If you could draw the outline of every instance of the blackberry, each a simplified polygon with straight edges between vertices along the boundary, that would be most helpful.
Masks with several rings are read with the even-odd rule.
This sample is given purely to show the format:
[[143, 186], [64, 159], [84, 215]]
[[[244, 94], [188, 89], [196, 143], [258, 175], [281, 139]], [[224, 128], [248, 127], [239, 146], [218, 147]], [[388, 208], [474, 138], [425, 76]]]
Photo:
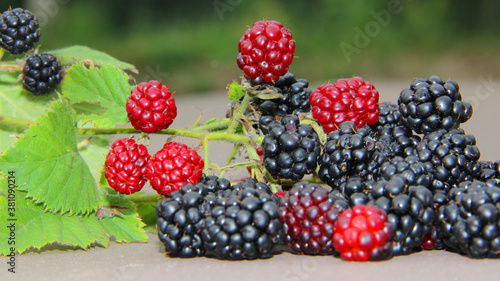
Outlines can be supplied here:
[[298, 116], [292, 115], [287, 115], [279, 121], [275, 121], [269, 125], [269, 133], [263, 140], [262, 145], [264, 152], [263, 156], [265, 167], [269, 173], [275, 177], [291, 179], [296, 181], [301, 179], [307, 174], [313, 173], [317, 166], [317, 159], [321, 150], [318, 136], [311, 126], [306, 124], [300, 124]]
[[478, 181], [467, 181], [459, 184], [457, 188], [452, 189], [449, 194], [451, 199], [447, 204], [441, 207], [437, 213], [438, 231], [446, 246], [451, 249], [472, 258], [500, 258], [500, 222], [499, 218], [500, 208], [500, 187], [490, 183]]
[[428, 133], [441, 129], [451, 130], [457, 128], [463, 123], [470, 119], [473, 111], [470, 103], [463, 101], [460, 93], [458, 84], [452, 80], [443, 81], [439, 76], [433, 75], [427, 79], [419, 78], [413, 81], [409, 88], [405, 89], [401, 92], [398, 100], [399, 110], [401, 114], [401, 122], [406, 126], [416, 132], [417, 134]]
[[330, 197], [337, 197], [336, 193], [340, 193], [340, 195], [348, 199], [350, 206], [361, 205], [366, 205], [370, 199], [370, 195], [371, 191], [378, 182], [371, 180], [367, 181], [360, 177], [354, 176], [349, 178], [339, 186], [339, 189], [333, 189], [330, 193]]
[[292, 73], [288, 72], [288, 73], [280, 77], [273, 85], [277, 92], [279, 94], [283, 95], [283, 98], [263, 100], [255, 99], [255, 102], [258, 107], [261, 114], [259, 121], [259, 126], [264, 133], [267, 133], [267, 127], [271, 122], [276, 120], [276, 117], [282, 117], [291, 114], [298, 115], [302, 113], [310, 112], [311, 108], [309, 97], [312, 91], [308, 88], [309, 84], [307, 80], [303, 79], [296, 79]]
[[354, 123], [350, 121], [345, 121], [339, 127], [339, 129], [328, 134], [328, 140], [323, 149], [322, 153], [318, 159], [318, 163], [320, 167], [318, 174], [320, 179], [334, 188], [337, 187], [350, 176], [358, 176], [370, 179], [369, 176], [376, 173], [377, 166], [385, 161], [385, 157], [379, 154], [373, 155], [376, 149], [375, 140], [372, 136], [372, 131], [368, 126], [358, 129]]
[[393, 127], [402, 125], [401, 122], [401, 114], [399, 111], [399, 107], [398, 105], [391, 102], [383, 102], [379, 104], [379, 117], [377, 123], [371, 126], [374, 131], [377, 131], [383, 127], [388, 126]]
[[495, 181], [500, 179], [500, 160], [498, 160], [494, 162], [490, 161], [479, 161], [480, 168], [480, 172], [476, 179], [482, 181], [494, 180]]
[[324, 254], [332, 255], [335, 251], [332, 241], [333, 231], [333, 225], [340, 213], [349, 208], [348, 202], [340, 195], [330, 197], [328, 191], [319, 185], [307, 182], [300, 182], [295, 184], [290, 191], [286, 193], [280, 200], [279, 215], [279, 219], [283, 224], [285, 235], [285, 240], [294, 252], [311, 255]]
[[407, 157], [407, 156], [416, 155], [416, 147], [421, 140], [422, 139], [418, 135], [414, 135], [412, 131], [406, 127], [397, 125], [393, 126], [389, 125], [386, 125], [375, 131], [374, 136], [376, 140], [376, 149], [382, 153], [388, 158], [392, 158], [396, 156]]
[[53, 55], [46, 53], [31, 55], [26, 60], [23, 69], [23, 85], [26, 90], [36, 95], [42, 95], [55, 89], [62, 79], [61, 65], [58, 59]]
[[181, 189], [171, 193], [169, 197], [158, 203], [155, 209], [157, 220], [158, 237], [165, 247], [165, 251], [168, 255], [173, 257], [190, 258], [204, 255], [205, 251], [201, 234], [204, 224], [205, 212], [203, 208], [204, 198], [208, 193], [208, 186], [200, 183], [196, 185], [186, 184]]
[[0, 17], [0, 46], [14, 55], [20, 54], [33, 49], [35, 43], [39, 41], [40, 35], [39, 23], [35, 16], [28, 10], [20, 8], [15, 8], [3, 12]]
[[200, 183], [201, 183], [207, 186], [209, 192], [217, 192], [221, 190], [226, 190], [231, 189], [231, 185], [230, 181], [224, 178], [220, 178], [216, 176], [202, 176], [200, 179]]
[[425, 162], [430, 161], [434, 167], [434, 171], [433, 175], [434, 179], [431, 189], [438, 189], [447, 191], [453, 186], [463, 181], [471, 180], [479, 176], [481, 170], [481, 166], [478, 161], [480, 157], [480, 152], [476, 145], [476, 141], [473, 135], [465, 134], [464, 129], [455, 129], [448, 131], [442, 129], [435, 132], [425, 135], [417, 147], [417, 153], [420, 160]]
[[253, 182], [253, 187], [251, 181], [242, 183], [238, 188], [237, 184], [233, 190], [219, 191], [216, 195], [212, 193], [207, 196], [205, 205], [210, 205], [205, 209], [210, 211], [204, 221], [204, 226], [201, 232], [205, 250], [220, 259], [237, 260], [245, 259], [268, 258], [273, 255], [275, 245], [281, 241], [282, 231], [282, 227], [278, 219], [278, 199], [267, 191], [269, 187], [265, 188], [259, 187], [260, 184]]
[[434, 167], [431, 162], [421, 162], [417, 156], [410, 156], [405, 158], [397, 156], [388, 161], [383, 163], [381, 167], [381, 178], [386, 180], [390, 180], [393, 176], [398, 175], [402, 176], [406, 181], [406, 185], [421, 185], [427, 188], [431, 187], [433, 181], [433, 177]]
[[370, 193], [371, 199], [368, 204], [373, 204], [387, 213], [393, 232], [393, 253], [395, 256], [402, 255], [406, 255], [420, 249], [423, 237], [427, 234], [431, 232], [436, 216], [434, 208], [433, 193], [427, 188], [420, 185], [413, 185], [409, 186], [406, 179], [403, 176], [397, 175], [388, 180], [379, 180]]

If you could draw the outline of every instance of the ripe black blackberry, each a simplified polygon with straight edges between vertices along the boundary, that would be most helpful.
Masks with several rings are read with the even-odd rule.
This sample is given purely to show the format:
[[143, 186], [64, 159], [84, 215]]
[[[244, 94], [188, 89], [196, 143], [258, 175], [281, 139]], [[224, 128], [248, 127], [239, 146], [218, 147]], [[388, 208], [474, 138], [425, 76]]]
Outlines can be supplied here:
[[436, 217], [432, 192], [424, 186], [418, 185], [408, 185], [406, 179], [400, 175], [395, 175], [389, 181], [381, 180], [376, 183], [370, 194], [370, 200], [368, 204], [374, 204], [387, 213], [390, 224], [391, 222], [393, 233], [393, 252], [394, 256], [409, 254], [420, 249], [423, 237], [427, 234], [431, 232]]
[[385, 157], [381, 154], [373, 154], [376, 150], [376, 141], [372, 136], [372, 131], [368, 126], [358, 129], [354, 123], [350, 121], [345, 121], [339, 127], [339, 129], [328, 134], [328, 140], [323, 149], [322, 153], [318, 159], [318, 163], [320, 167], [318, 174], [320, 179], [324, 182], [335, 188], [352, 176], [359, 176], [371, 180], [370, 176], [376, 173], [381, 163], [385, 162]]
[[0, 46], [14, 55], [23, 53], [34, 48], [34, 43], [39, 42], [40, 34], [39, 23], [35, 16], [28, 10], [20, 8], [15, 8], [3, 12], [0, 17]]
[[412, 131], [404, 126], [398, 125], [386, 125], [381, 127], [374, 133], [374, 137], [376, 140], [376, 149], [382, 153], [388, 158], [392, 158], [396, 156], [407, 157], [407, 156], [416, 155], [416, 147], [421, 140], [420, 136], [414, 135]]
[[23, 85], [26, 90], [36, 95], [41, 95], [51, 91], [59, 84], [62, 78], [61, 68], [62, 68], [60, 63], [56, 57], [47, 53], [40, 54], [36, 54], [27, 58], [23, 70]]
[[327, 190], [319, 185], [303, 181], [295, 184], [291, 190], [280, 199], [279, 218], [283, 225], [284, 229], [285, 241], [291, 248], [294, 252], [311, 255], [326, 254], [330, 255], [336, 252], [332, 244], [333, 229], [333, 225], [341, 212], [349, 208], [348, 202], [342, 195], [333, 193], [329, 194]]
[[393, 127], [402, 125], [401, 122], [401, 114], [399, 111], [399, 107], [398, 105], [391, 102], [381, 102], [379, 105], [379, 118], [376, 124], [371, 126], [373, 130], [373, 131], [377, 131], [383, 127], [388, 126]]
[[208, 187], [204, 184], [200, 183], [196, 185], [186, 184], [181, 189], [171, 193], [169, 197], [158, 203], [155, 209], [157, 220], [158, 237], [165, 247], [165, 251], [168, 255], [173, 257], [190, 258], [204, 255], [205, 251], [201, 234], [204, 225], [205, 211], [202, 207], [205, 201], [204, 196], [208, 195]]
[[473, 135], [465, 134], [464, 129], [454, 129], [449, 131], [442, 129], [435, 132], [425, 135], [417, 147], [417, 153], [420, 160], [424, 162], [430, 161], [434, 167], [432, 190], [438, 189], [447, 191], [455, 185], [463, 181], [471, 180], [478, 177], [481, 170], [481, 166], [478, 161], [480, 157], [480, 152], [476, 145], [476, 141]]
[[396, 175], [399, 175], [406, 179], [406, 185], [421, 185], [427, 188], [431, 188], [433, 181], [433, 177], [434, 167], [431, 162], [421, 162], [417, 156], [409, 156], [405, 158], [397, 156], [388, 161], [384, 162], [381, 167], [381, 179], [389, 180]]
[[220, 190], [226, 190], [231, 189], [231, 185], [230, 181], [224, 178], [220, 178], [216, 176], [202, 176], [200, 179], [200, 183], [205, 184], [207, 187], [209, 192], [217, 192]]
[[472, 258], [500, 258], [500, 187], [489, 182], [473, 181], [461, 182], [458, 187], [450, 191], [450, 201], [439, 209], [437, 213], [438, 231], [446, 246], [451, 249]]
[[350, 206], [361, 205], [366, 205], [370, 200], [370, 194], [374, 187], [377, 183], [377, 181], [371, 180], [366, 181], [362, 177], [352, 176], [354, 177], [349, 177], [346, 181], [339, 185], [339, 189], [333, 189], [330, 193], [330, 197], [337, 197], [336, 193], [340, 193], [340, 195], [347, 199], [350, 205]]
[[269, 132], [262, 142], [264, 162], [267, 171], [276, 178], [291, 179], [296, 181], [301, 179], [307, 174], [313, 173], [317, 166], [317, 159], [321, 151], [318, 135], [314, 131], [310, 125], [304, 124], [300, 124], [299, 118], [295, 115], [286, 115], [279, 121], [275, 121], [269, 124]]
[[205, 250], [209, 253], [220, 259], [237, 260], [245, 259], [268, 258], [273, 255], [275, 245], [281, 241], [282, 231], [282, 227], [278, 219], [278, 201], [276, 197], [268, 193], [265, 188], [260, 188], [254, 184], [254, 187], [242, 187], [251, 183], [247, 182], [242, 185], [240, 190], [238, 186], [234, 190], [219, 191], [216, 195], [212, 193], [207, 196], [205, 204], [211, 206], [203, 209], [210, 210], [204, 221], [202, 236]]
[[275, 121], [277, 116], [282, 117], [291, 114], [298, 115], [301, 113], [306, 113], [311, 110], [311, 106], [309, 102], [309, 97], [312, 91], [308, 88], [309, 84], [307, 80], [303, 79], [296, 79], [292, 73], [289, 72], [282, 76], [275, 82], [273, 86], [277, 91], [277, 93], [283, 95], [283, 98], [264, 100], [255, 100], [255, 102], [258, 106], [261, 116], [259, 119], [259, 124], [264, 133], [266, 133], [267, 127], [271, 122]]
[[496, 160], [498, 161], [479, 161], [480, 168], [480, 172], [476, 179], [482, 181], [495, 180], [495, 181], [500, 179], [500, 160]]
[[410, 88], [405, 89], [401, 92], [398, 100], [399, 110], [401, 114], [401, 122], [406, 126], [414, 131], [418, 134], [423, 134], [432, 132], [441, 129], [451, 130], [457, 128], [463, 123], [470, 119], [473, 113], [472, 106], [467, 102], [462, 100], [458, 84], [452, 80], [443, 81], [439, 76], [433, 75], [427, 79], [419, 78], [411, 83]]

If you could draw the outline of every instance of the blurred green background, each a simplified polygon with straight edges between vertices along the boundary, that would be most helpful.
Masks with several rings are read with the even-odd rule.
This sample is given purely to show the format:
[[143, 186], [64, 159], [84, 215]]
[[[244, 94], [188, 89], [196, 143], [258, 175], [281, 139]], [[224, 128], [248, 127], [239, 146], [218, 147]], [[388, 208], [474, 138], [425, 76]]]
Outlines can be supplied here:
[[109, 53], [121, 60], [135, 64], [141, 72], [136, 77], [137, 82], [152, 79], [160, 80], [177, 92], [194, 93], [223, 90], [233, 80], [242, 75], [235, 62], [238, 40], [247, 28], [257, 20], [272, 19], [280, 21], [291, 31], [296, 44], [296, 57], [289, 70], [299, 77], [321, 83], [355, 75], [371, 78], [404, 79], [410, 83], [413, 78], [435, 74], [456, 79], [471, 79], [497, 71], [500, 61], [497, 55], [500, 44], [500, 1], [488, 0], [471, 1], [467, 0], [360, 0], [356, 1], [314, 0], [309, 1], [289, 0], [228, 0], [140, 1], [126, 0], [120, 1], [84, 0], [31, 0], [27, 1], [12, 1], [8, 4], [1, 4], [3, 9], [20, 6], [29, 9], [37, 15], [42, 26], [41, 50], [49, 50], [71, 45], [80, 44]]

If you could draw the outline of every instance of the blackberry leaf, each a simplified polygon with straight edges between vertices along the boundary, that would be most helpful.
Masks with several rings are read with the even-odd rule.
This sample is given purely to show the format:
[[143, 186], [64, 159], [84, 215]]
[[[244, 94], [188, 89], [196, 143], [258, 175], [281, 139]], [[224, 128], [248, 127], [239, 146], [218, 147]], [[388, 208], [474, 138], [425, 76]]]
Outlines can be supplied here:
[[[112, 215], [99, 218], [95, 212], [89, 215], [77, 216], [66, 214], [60, 214], [47, 211], [42, 204], [38, 204], [26, 197], [28, 193], [21, 191], [17, 191], [16, 198], [16, 249], [20, 254], [30, 249], [40, 249], [45, 246], [52, 245], [60, 248], [85, 249], [96, 246], [108, 247], [111, 238], [117, 242], [147, 242], [147, 236], [142, 228], [143, 224], [138, 216], [132, 203], [124, 196], [115, 194], [113, 190], [106, 188], [106, 192], [101, 192], [105, 206], [114, 206], [109, 210]], [[1, 237], [0, 244], [0, 255], [9, 254], [11, 245], [7, 244], [9, 235], [3, 233], [9, 229], [2, 229], [0, 233]], [[0, 179], [0, 206], [7, 205], [6, 192], [7, 183]], [[1, 216], [0, 221], [3, 225], [7, 225], [7, 216]]]
[[138, 72], [134, 65], [121, 61], [107, 54], [100, 51], [94, 50], [86, 46], [75, 45], [75, 46], [68, 47], [50, 51], [47, 52], [52, 54], [58, 58], [63, 66], [65, 66], [81, 62], [89, 61], [100, 64], [103, 66], [108, 64], [125, 70], [130, 70], [136, 73]]
[[125, 112], [125, 105], [132, 89], [128, 82], [129, 77], [122, 71], [118, 68], [109, 64], [99, 68], [92, 66], [87, 67], [82, 64], [74, 64], [65, 75], [62, 84], [62, 93], [65, 97], [69, 98], [72, 104], [76, 103], [87, 102], [93, 103], [98, 102], [108, 110], [104, 113], [99, 115], [93, 114], [88, 115], [81, 119], [82, 122], [91, 122], [98, 127], [105, 127], [109, 128], [114, 127], [118, 124], [125, 124], [129, 121]]
[[[44, 96], [35, 96], [25, 91], [20, 84], [16, 85], [10, 85], [0, 84], [0, 115], [23, 119], [26, 120], [33, 120], [41, 114], [45, 114], [47, 108], [45, 107], [55, 96], [51, 94]], [[11, 144], [17, 139], [11, 135], [18, 136], [24, 131], [22, 128], [7, 125], [0, 123], [0, 153], [13, 145]]]
[[[19, 140], [14, 143], [14, 147], [8, 149], [0, 158], [0, 173], [5, 174], [9, 171], [15, 170], [18, 180], [19, 190], [27, 192], [27, 196], [33, 199], [34, 203], [43, 203], [47, 210], [64, 213], [77, 214], [89, 213], [96, 210], [102, 204], [102, 200], [99, 196], [98, 178], [94, 178], [91, 170], [78, 150], [76, 131], [72, 117], [73, 112], [67, 102], [64, 100], [51, 103], [53, 110], [35, 121], [36, 125], [32, 125]], [[87, 158], [93, 158], [85, 153]]]

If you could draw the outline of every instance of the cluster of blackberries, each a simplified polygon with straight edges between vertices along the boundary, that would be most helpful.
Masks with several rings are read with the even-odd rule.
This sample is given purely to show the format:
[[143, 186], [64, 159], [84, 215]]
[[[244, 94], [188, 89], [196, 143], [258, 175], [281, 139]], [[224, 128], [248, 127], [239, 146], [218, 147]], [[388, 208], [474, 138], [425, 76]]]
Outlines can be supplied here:
[[[17, 55], [32, 50], [40, 38], [40, 30], [38, 21], [34, 14], [27, 10], [20, 8], [15, 8], [3, 12], [0, 16], [0, 47], [14, 55]], [[22, 70], [24, 89], [36, 95], [41, 95], [53, 91], [60, 82], [62, 78], [61, 65], [56, 57], [47, 53], [42, 53], [31, 55], [26, 58], [24, 66]]]
[[275, 245], [281, 241], [282, 235], [282, 226], [278, 219], [278, 199], [266, 184], [249, 179], [238, 183], [233, 186], [225, 179], [221, 179], [212, 176], [204, 178], [196, 185], [186, 184], [179, 190], [172, 192], [169, 197], [159, 202], [156, 207], [158, 235], [160, 240], [164, 243], [166, 253], [171, 256], [185, 258], [207, 255], [223, 259], [237, 260], [246, 259], [267, 258], [273, 256]]

